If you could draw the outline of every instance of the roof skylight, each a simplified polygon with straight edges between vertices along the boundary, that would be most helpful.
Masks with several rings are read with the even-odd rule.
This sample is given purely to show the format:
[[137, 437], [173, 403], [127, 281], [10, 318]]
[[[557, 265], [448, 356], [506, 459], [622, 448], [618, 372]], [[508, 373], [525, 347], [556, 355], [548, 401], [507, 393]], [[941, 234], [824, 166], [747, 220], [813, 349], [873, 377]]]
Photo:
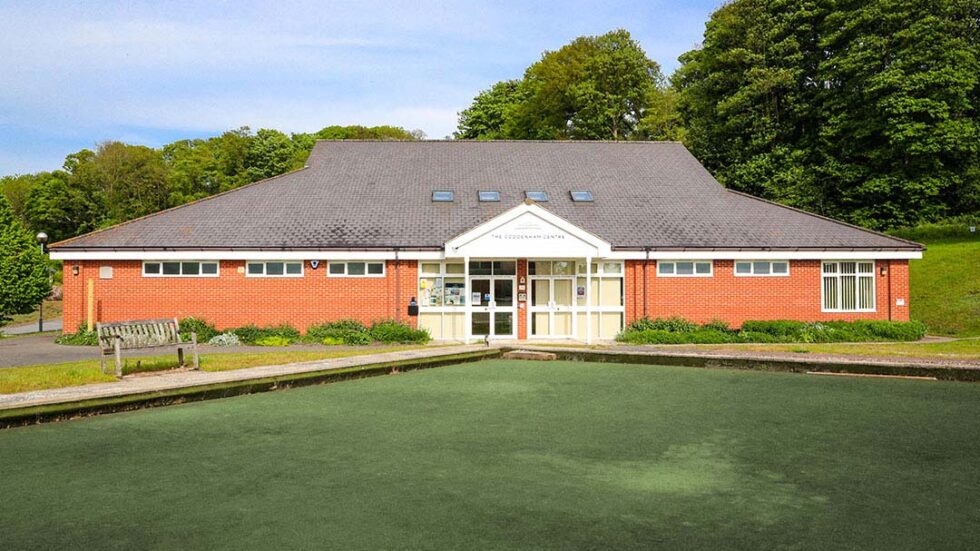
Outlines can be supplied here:
[[500, 191], [479, 191], [479, 202], [500, 202]]
[[591, 191], [571, 191], [570, 193], [573, 201], [578, 202], [593, 202], [593, 196]]
[[548, 196], [546, 192], [542, 191], [526, 191], [525, 194], [526, 198], [532, 200], [536, 202], [548, 202]]
[[442, 190], [432, 191], [432, 202], [452, 202], [454, 199], [454, 195], [453, 191]]

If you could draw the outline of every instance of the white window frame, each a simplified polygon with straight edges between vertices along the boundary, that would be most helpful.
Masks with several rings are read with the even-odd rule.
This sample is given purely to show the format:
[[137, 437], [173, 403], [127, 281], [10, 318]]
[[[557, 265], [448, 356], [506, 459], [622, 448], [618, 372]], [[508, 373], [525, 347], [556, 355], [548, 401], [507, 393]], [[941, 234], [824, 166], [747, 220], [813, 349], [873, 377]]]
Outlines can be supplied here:
[[[877, 312], [877, 302], [876, 298], [877, 292], [877, 266], [874, 260], [866, 259], [864, 260], [842, 260], [820, 261], [821, 274], [819, 279], [820, 293], [821, 312], [844, 313]], [[855, 264], [855, 304], [860, 304], [860, 277], [868, 277], [868, 273], [858, 272], [857, 268], [862, 263], [872, 263], [870, 275], [872, 283], [871, 290], [871, 308], [859, 309], [825, 308], [825, 288], [824, 281], [826, 277], [835, 277], [837, 281], [837, 303], [839, 307], [841, 300], [841, 279], [840, 264], [854, 262]], [[825, 264], [834, 264], [838, 267], [835, 273], [824, 272]], [[845, 276], [850, 277], [852, 273]]]
[[[347, 260], [343, 261], [335, 260], [333, 261], [327, 261], [326, 272], [327, 277], [334, 278], [383, 278], [386, 274], [386, 262], [383, 260]], [[349, 265], [353, 263], [360, 263], [365, 265], [365, 274], [349, 274]], [[344, 265], [344, 274], [333, 274], [330, 270], [330, 265], [340, 264]], [[368, 272], [368, 264], [381, 264], [381, 274], [372, 274]]]
[[[789, 277], [791, 268], [789, 260], [761, 260], [737, 260], [733, 261], [733, 274], [737, 277]], [[755, 273], [755, 262], [765, 262], [770, 264], [770, 272], [765, 274], [759, 274]], [[786, 263], [787, 269], [785, 273], [772, 273], [772, 263]], [[750, 273], [739, 273], [737, 270], [737, 265], [741, 263], [749, 263], [751, 267]]]
[[[656, 277], [673, 278], [688, 278], [703, 277], [701, 278], [713, 277], [714, 273], [714, 260], [657, 260], [655, 269]], [[694, 264], [694, 273], [690, 274], [680, 274], [676, 273], [676, 264], [681, 262], [690, 263]], [[660, 269], [662, 264], [674, 264], [674, 273], [664, 274]], [[709, 271], [707, 274], [701, 273], [697, 273], [696, 265], [706, 263], [709, 265]]]
[[[246, 277], [255, 278], [301, 278], [305, 276], [305, 261], [289, 260], [263, 260], [261, 261], [246, 261], [245, 271]], [[267, 274], [267, 263], [280, 263], [284, 264], [284, 274]], [[299, 262], [301, 270], [299, 274], [292, 274], [286, 273], [285, 264], [295, 264]], [[263, 266], [263, 273], [259, 274], [251, 274], [248, 266], [252, 264], [258, 264]]]
[[[463, 312], [468, 305], [468, 299], [466, 295], [466, 291], [468, 283], [465, 262], [452, 260], [433, 261], [421, 260], [418, 263], [418, 274], [417, 290], [418, 304], [421, 311], [433, 313], [444, 312]], [[422, 294], [421, 281], [424, 279], [441, 279], [442, 296], [440, 305], [433, 306], [423, 302], [421, 298]], [[445, 279], [462, 279], [464, 284], [463, 304], [446, 305], [445, 300]], [[446, 267], [449, 264], [463, 265], [464, 271], [456, 273], [448, 273]], [[439, 265], [439, 272], [427, 272], [423, 271], [423, 265], [434, 264]], [[491, 277], [489, 276], [474, 276], [477, 277]]]
[[[153, 278], [216, 278], [220, 276], [220, 261], [216, 260], [143, 260], [141, 270], [142, 277]], [[181, 265], [182, 272], [184, 263], [213, 264], [217, 265], [216, 273], [212, 274], [204, 274], [202, 269], [200, 274], [164, 274], [162, 265], [165, 263], [176, 263]], [[146, 264], [160, 264], [160, 273], [156, 274], [148, 274], [146, 271]]]

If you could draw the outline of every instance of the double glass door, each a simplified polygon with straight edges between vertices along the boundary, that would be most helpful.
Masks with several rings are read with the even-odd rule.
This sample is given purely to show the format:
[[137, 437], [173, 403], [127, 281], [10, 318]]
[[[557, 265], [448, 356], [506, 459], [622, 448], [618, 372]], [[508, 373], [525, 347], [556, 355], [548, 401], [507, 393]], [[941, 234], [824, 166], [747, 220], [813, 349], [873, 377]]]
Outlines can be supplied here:
[[516, 312], [514, 291], [515, 277], [495, 277], [471, 277], [470, 282], [470, 294], [472, 311], [471, 330], [471, 335], [478, 337], [491, 336], [510, 338], [516, 338], [515, 325]]
[[539, 278], [531, 277], [530, 311], [531, 323], [530, 335], [534, 337], [542, 337], [563, 338], [570, 337], [574, 334], [572, 313], [574, 281], [572, 277], [559, 277]]

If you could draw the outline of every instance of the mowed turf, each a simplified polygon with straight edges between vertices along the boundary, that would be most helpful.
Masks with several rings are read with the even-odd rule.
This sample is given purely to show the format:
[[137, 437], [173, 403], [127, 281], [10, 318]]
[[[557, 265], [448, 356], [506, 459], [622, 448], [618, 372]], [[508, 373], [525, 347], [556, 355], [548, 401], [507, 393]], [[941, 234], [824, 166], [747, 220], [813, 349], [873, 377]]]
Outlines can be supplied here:
[[114, 548], [119, 549], [380, 549], [384, 548], [477, 549], [716, 549], [921, 549], [976, 548], [980, 539], [980, 384], [848, 378], [687, 368], [563, 362], [486, 361], [472, 364], [0, 431], [0, 540], [4, 549]]

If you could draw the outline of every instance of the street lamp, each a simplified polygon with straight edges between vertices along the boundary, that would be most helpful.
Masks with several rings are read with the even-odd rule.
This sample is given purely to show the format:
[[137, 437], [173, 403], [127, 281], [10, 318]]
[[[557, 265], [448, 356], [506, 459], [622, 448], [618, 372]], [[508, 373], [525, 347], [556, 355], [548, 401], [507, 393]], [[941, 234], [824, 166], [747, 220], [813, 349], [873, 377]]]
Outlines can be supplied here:
[[[47, 249], [46, 245], [48, 241], [48, 235], [43, 232], [39, 232], [36, 236], [37, 242], [41, 245], [42, 255], [47, 254]], [[41, 302], [39, 308], [39, 313], [38, 332], [43, 332], [43, 315], [44, 297], [42, 297]]]

